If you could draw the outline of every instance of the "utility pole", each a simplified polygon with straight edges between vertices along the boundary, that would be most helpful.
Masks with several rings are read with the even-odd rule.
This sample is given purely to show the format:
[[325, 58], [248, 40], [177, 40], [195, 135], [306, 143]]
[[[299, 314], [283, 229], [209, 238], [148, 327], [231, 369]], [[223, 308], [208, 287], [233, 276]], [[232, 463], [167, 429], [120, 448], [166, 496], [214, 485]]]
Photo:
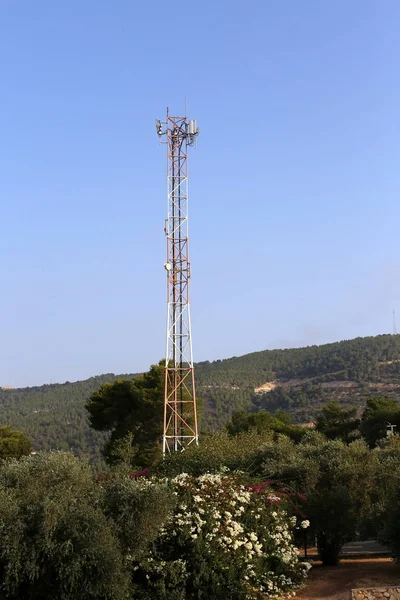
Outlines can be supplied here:
[[164, 408], [163, 447], [163, 455], [184, 450], [190, 444], [198, 444], [198, 431], [190, 314], [189, 285], [191, 274], [189, 254], [188, 211], [188, 148], [195, 144], [199, 131], [194, 120], [188, 120], [186, 116], [171, 116], [167, 108], [166, 122], [156, 121], [157, 134], [166, 145], [167, 149], [167, 216], [164, 229], [167, 241], [167, 259], [164, 265], [167, 276], [167, 316], [166, 339]]
[[392, 436], [394, 433], [394, 428], [398, 427], [397, 426], [397, 425], [389, 423], [386, 424], [387, 432], [387, 436]]

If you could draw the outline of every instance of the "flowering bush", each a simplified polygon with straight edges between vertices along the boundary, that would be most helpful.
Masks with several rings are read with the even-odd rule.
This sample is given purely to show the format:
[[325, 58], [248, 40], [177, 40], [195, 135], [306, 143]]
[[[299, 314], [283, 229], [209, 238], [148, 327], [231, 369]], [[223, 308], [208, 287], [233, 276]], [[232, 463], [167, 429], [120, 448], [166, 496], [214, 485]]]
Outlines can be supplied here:
[[163, 598], [167, 592], [177, 599], [207, 598], [241, 600], [262, 598], [272, 600], [280, 598], [285, 594], [290, 597], [294, 591], [305, 580], [308, 564], [299, 563], [296, 549], [293, 544], [291, 529], [295, 524], [296, 517], [289, 518], [279, 498], [266, 486], [249, 486], [235, 474], [206, 474], [196, 477], [183, 473], [169, 481], [164, 480], [165, 485], [172, 487], [178, 505], [161, 530], [149, 553], [139, 561], [132, 563], [135, 598]]

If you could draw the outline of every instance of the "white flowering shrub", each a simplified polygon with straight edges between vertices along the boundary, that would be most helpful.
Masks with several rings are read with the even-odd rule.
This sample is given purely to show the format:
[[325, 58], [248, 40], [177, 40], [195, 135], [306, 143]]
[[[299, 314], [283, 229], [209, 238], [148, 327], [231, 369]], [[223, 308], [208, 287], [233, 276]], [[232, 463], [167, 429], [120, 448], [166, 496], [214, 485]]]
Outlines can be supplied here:
[[205, 474], [198, 477], [182, 474], [164, 484], [172, 487], [177, 500], [177, 506], [161, 530], [148, 555], [133, 565], [133, 577], [136, 598], [163, 598], [167, 593], [178, 599], [192, 600], [199, 598], [221, 600], [227, 598], [234, 600], [254, 599], [275, 600], [284, 596], [289, 598], [305, 579], [308, 565], [300, 564], [291, 531], [297, 518], [289, 517], [279, 497], [272, 493], [270, 488], [246, 485], [238, 476], [227, 474]]

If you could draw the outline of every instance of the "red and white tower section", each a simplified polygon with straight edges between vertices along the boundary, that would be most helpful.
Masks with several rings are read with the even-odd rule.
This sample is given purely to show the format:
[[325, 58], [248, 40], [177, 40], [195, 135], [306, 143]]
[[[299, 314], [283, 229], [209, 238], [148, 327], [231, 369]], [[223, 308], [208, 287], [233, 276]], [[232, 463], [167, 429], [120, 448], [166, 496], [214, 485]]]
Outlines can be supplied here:
[[198, 443], [198, 431], [191, 327], [189, 285], [191, 274], [189, 255], [188, 211], [188, 148], [194, 145], [199, 132], [195, 120], [189, 120], [184, 116], [171, 116], [167, 108], [166, 122], [156, 121], [157, 133], [167, 148], [167, 217], [165, 221], [165, 231], [167, 243], [167, 259], [164, 265], [167, 276], [167, 316], [164, 411], [163, 454], [184, 450], [187, 446]]

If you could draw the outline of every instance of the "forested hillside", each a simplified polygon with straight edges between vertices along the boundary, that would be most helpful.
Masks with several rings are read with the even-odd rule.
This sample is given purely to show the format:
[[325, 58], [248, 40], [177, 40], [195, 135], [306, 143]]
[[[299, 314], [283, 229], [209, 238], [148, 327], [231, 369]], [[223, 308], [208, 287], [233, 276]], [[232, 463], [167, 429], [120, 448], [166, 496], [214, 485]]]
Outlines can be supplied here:
[[[0, 388], [0, 425], [10, 425], [25, 432], [32, 438], [34, 450], [45, 450], [56, 449], [65, 450], [72, 449], [76, 455], [86, 455], [97, 459], [100, 455], [100, 450], [107, 436], [103, 433], [92, 430], [89, 426], [86, 411], [84, 405], [87, 399], [93, 391], [97, 390], [102, 383], [114, 381], [118, 376], [112, 374], [107, 374], [74, 383], [55, 384], [17, 389], [6, 389]], [[120, 377], [131, 378], [133, 375], [121, 375]]]
[[[292, 413], [295, 422], [306, 422], [312, 419], [325, 402], [335, 400], [344, 405], [356, 407], [361, 410], [367, 397], [386, 394], [400, 400], [400, 336], [384, 335], [298, 349], [269, 350], [212, 362], [204, 362], [196, 364], [197, 393], [205, 400], [202, 422], [202, 430], [222, 428], [234, 412], [242, 408], [253, 410], [282, 408]], [[133, 377], [133, 375], [120, 375], [108, 374], [89, 379], [85, 381], [19, 389], [0, 389], [0, 425], [10, 425], [24, 430], [32, 439], [35, 450], [56, 448], [65, 449], [71, 448], [77, 455], [86, 454], [96, 458], [105, 439], [105, 434], [92, 431], [89, 427], [84, 405], [90, 394], [106, 381], [112, 382], [118, 377]]]
[[306, 422], [313, 418], [324, 403], [333, 400], [347, 406], [362, 408], [367, 397], [385, 394], [400, 399], [400, 349], [400, 335], [382, 335], [305, 348], [261, 351], [220, 361], [198, 363], [196, 372], [200, 391], [205, 400], [206, 410], [203, 419], [203, 427], [214, 429], [221, 427], [232, 413], [241, 408], [252, 410], [264, 409], [269, 410], [283, 409], [293, 413], [294, 422]]

